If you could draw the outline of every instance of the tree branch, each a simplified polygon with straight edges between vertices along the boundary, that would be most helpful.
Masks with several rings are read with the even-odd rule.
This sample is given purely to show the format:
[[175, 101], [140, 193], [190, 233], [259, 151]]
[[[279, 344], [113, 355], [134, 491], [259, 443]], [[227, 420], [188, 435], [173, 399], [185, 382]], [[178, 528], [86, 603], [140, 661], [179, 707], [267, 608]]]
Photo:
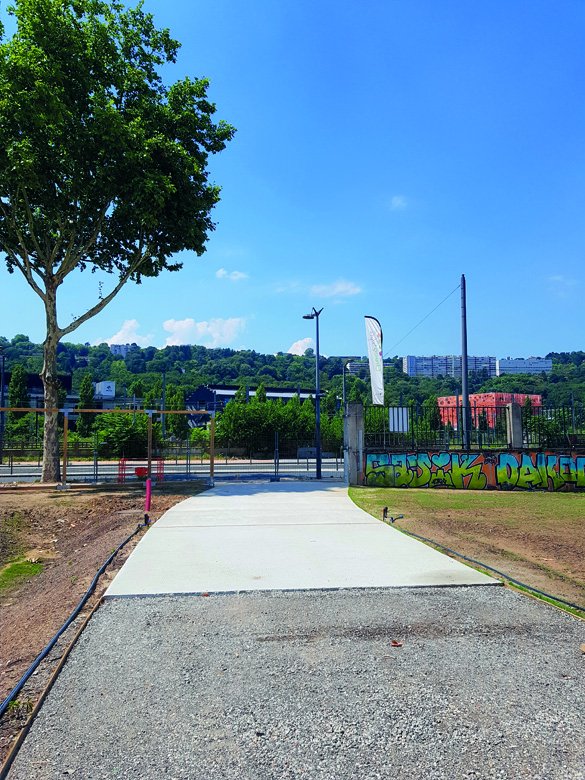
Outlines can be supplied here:
[[[50, 262], [52, 267], [56, 261], [58, 253], [63, 243], [63, 236], [64, 230], [63, 223], [59, 220], [58, 226], [59, 228], [59, 239], [55, 240], [53, 248], [50, 254]], [[73, 233], [73, 237], [75, 236], [76, 232], [74, 229]]]
[[4, 251], [9, 255], [16, 266], [21, 272], [31, 287], [44, 302], [45, 294], [38, 285], [33, 276], [33, 269], [37, 273], [42, 280], [45, 281], [43, 274], [32, 267], [29, 257], [24, 238], [15, 220], [5, 208], [3, 203], [0, 200], [0, 208], [4, 216], [12, 225], [20, 244], [22, 257], [22, 261], [14, 250], [3, 244]]
[[85, 322], [100, 312], [118, 293], [131, 276], [137, 269], [146, 257], [148, 253], [143, 255], [141, 254], [121, 277], [117, 285], [106, 297], [102, 299], [81, 316], [75, 319], [67, 326], [60, 329], [60, 338], [72, 332]]
[[[29, 229], [33, 243], [37, 253], [39, 261], [45, 256], [37, 240], [34, 225], [34, 220], [26, 192], [25, 188], [21, 185], [19, 189], [21, 190], [29, 225]], [[50, 273], [52, 269], [47, 267], [47, 258], [45, 258], [45, 267], [47, 268], [47, 272]]]
[[105, 205], [96, 219], [95, 228], [87, 242], [74, 252], [73, 247], [77, 232], [74, 228], [72, 236], [65, 254], [65, 257], [56, 273], [55, 277], [59, 284], [72, 271], [83, 256], [91, 247], [96, 241], [103, 224], [110, 203]]

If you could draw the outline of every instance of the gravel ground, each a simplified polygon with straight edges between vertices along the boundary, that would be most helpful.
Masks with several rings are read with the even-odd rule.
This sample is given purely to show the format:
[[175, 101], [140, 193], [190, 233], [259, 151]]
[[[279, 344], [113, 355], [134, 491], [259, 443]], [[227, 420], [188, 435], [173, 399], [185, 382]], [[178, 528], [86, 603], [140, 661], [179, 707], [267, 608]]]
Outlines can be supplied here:
[[545, 605], [502, 588], [435, 588], [257, 593], [226, 596], [146, 598], [108, 601], [91, 621], [46, 702], [9, 774], [10, 780], [42, 780], [67, 776], [89, 780], [108, 778], [232, 780], [334, 780], [406, 777], [428, 780], [488, 779], [573, 780], [585, 778], [584, 665], [585, 624]]

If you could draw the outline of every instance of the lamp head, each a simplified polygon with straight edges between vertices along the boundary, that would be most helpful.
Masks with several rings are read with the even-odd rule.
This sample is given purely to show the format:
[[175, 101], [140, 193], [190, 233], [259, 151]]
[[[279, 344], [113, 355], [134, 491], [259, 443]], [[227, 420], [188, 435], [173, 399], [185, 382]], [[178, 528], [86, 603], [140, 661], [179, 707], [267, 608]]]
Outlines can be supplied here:
[[314, 319], [315, 315], [313, 314], [305, 314], [307, 315], [303, 315], [303, 319], [310, 320]]

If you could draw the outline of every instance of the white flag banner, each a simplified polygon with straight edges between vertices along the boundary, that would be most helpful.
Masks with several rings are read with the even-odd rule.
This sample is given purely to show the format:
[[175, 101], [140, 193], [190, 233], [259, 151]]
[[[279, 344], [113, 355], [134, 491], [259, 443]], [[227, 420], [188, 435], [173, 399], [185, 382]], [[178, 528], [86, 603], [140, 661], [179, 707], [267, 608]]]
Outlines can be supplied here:
[[373, 405], [384, 406], [383, 364], [382, 339], [382, 329], [379, 321], [375, 318], [370, 316], [366, 316], [365, 321], [372, 394], [372, 401]]

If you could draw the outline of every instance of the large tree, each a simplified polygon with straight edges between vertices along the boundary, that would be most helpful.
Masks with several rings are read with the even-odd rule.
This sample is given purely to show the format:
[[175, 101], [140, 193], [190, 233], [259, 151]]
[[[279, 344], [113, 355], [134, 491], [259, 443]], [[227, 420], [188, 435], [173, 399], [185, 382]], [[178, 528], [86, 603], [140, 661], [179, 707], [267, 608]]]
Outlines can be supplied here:
[[[59, 341], [102, 310], [127, 283], [181, 268], [174, 254], [187, 248], [200, 256], [213, 225], [209, 214], [219, 198], [219, 188], [208, 181], [208, 155], [222, 150], [235, 131], [228, 123], [212, 121], [215, 107], [207, 98], [207, 80], [186, 78], [166, 87], [159, 73], [160, 66], [175, 60], [179, 45], [166, 30], [157, 30], [152, 17], [139, 6], [131, 10], [115, 0], [16, 0], [12, 13], [16, 18], [16, 33], [0, 43], [0, 243], [10, 272], [19, 271], [44, 304], [46, 325], [42, 375], [46, 408], [58, 407], [56, 352]], [[71, 274], [85, 270], [108, 272], [114, 277], [108, 289], [97, 292], [94, 304], [68, 322], [60, 321], [57, 299], [61, 286]], [[43, 481], [59, 480], [57, 413], [50, 411], [45, 415]]]

